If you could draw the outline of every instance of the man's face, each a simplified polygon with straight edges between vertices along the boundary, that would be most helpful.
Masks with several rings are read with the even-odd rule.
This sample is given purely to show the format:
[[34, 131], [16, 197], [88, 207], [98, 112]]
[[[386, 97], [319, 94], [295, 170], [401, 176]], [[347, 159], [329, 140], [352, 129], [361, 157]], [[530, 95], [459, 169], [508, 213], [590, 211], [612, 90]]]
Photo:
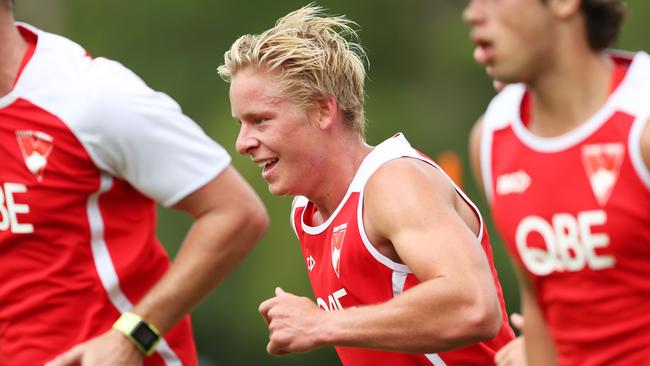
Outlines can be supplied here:
[[463, 18], [471, 27], [471, 39], [475, 44], [474, 57], [477, 62], [483, 65], [491, 78], [506, 82], [526, 82], [532, 79], [539, 68], [544, 66], [544, 60], [553, 44], [554, 35], [553, 30], [552, 14], [546, 4], [540, 0], [470, 0], [463, 13]]
[[240, 154], [249, 156], [262, 170], [262, 178], [268, 183], [270, 192], [275, 195], [304, 195], [308, 193], [310, 177], [318, 166], [317, 158], [319, 129], [314, 122], [310, 122], [310, 113], [288, 97], [281, 94], [279, 87], [277, 72], [251, 67], [247, 67], [238, 71], [232, 78], [230, 89], [232, 116], [240, 122], [240, 129], [235, 148]]

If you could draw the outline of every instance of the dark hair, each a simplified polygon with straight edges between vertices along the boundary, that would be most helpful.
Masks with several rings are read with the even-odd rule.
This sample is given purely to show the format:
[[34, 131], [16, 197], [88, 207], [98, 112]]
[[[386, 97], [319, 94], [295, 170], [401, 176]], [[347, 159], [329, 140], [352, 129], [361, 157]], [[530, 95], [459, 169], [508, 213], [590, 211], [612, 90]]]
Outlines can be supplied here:
[[581, 9], [585, 15], [588, 42], [591, 49], [598, 51], [610, 47], [616, 41], [624, 18], [626, 13], [626, 5], [624, 0], [582, 0], [581, 5]]

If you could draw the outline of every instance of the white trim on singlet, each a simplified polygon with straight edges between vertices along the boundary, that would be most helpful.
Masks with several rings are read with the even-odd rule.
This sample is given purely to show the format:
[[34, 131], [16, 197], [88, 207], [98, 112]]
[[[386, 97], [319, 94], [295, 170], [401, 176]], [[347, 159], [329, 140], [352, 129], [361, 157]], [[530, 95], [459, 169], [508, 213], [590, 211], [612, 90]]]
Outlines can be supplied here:
[[524, 84], [513, 84], [507, 86], [491, 101], [483, 117], [480, 145], [480, 167], [484, 190], [489, 203], [491, 203], [494, 195], [492, 180], [492, 145], [494, 132], [507, 126], [513, 118], [517, 118], [516, 111], [511, 108], [506, 108], [510, 105], [519, 103], [526, 90]]
[[[129, 311], [133, 308], [133, 304], [129, 300], [120, 288], [119, 278], [111, 258], [104, 236], [104, 223], [99, 206], [99, 199], [101, 195], [109, 191], [113, 185], [113, 177], [106, 173], [101, 173], [100, 180], [100, 186], [97, 191], [89, 196], [87, 203], [87, 212], [91, 238], [90, 242], [93, 259], [98, 275], [110, 301], [120, 313]], [[163, 337], [161, 339], [157, 351], [167, 366], [182, 366], [181, 361], [168, 344]]]
[[300, 207], [306, 207], [308, 200], [306, 197], [302, 196], [295, 196], [292, 202], [290, 214], [290, 224], [295, 235], [299, 238], [295, 220], [295, 211]]
[[[363, 161], [350, 184], [344, 197], [332, 215], [323, 223], [317, 226], [310, 226], [305, 223], [305, 210], [301, 213], [300, 224], [302, 229], [309, 235], [317, 235], [325, 231], [336, 217], [353, 192], [359, 192], [359, 200], [357, 214], [358, 229], [363, 243], [369, 253], [380, 263], [394, 271], [412, 273], [411, 269], [405, 265], [394, 261], [380, 253], [368, 238], [363, 223], [363, 201], [365, 184], [373, 173], [382, 165], [387, 162], [398, 158], [407, 157], [418, 159], [429, 164], [444, 174], [444, 175], [464, 201], [472, 208], [479, 220], [479, 231], [477, 235], [478, 242], [482, 240], [483, 235], [484, 220], [477, 207], [453, 181], [438, 165], [422, 156], [413, 149], [403, 135], [399, 133], [375, 147]], [[297, 207], [308, 205], [308, 199], [301, 196], [294, 203], [291, 211], [292, 221]]]
[[604, 105], [592, 116], [579, 126], [564, 134], [556, 137], [546, 138], [537, 136], [532, 133], [524, 126], [519, 113], [522, 99], [526, 89], [522, 83], [508, 86], [498, 95], [491, 102], [484, 117], [481, 144], [481, 173], [488, 202], [492, 202], [493, 197], [492, 182], [492, 166], [493, 136], [494, 132], [510, 125], [516, 137], [526, 146], [538, 152], [546, 153], [559, 152], [570, 148], [582, 142], [606, 123], [609, 117], [617, 111], [628, 113], [635, 117], [628, 139], [629, 155], [634, 168], [643, 183], [650, 189], [650, 173], [642, 158], [640, 148], [640, 140], [644, 125], [650, 117], [650, 56], [644, 52], [637, 52], [634, 56], [625, 77], [617, 88], [608, 98]]
[[425, 162], [441, 172], [451, 184], [457, 193], [472, 209], [479, 220], [479, 231], [477, 235], [477, 240], [481, 243], [484, 233], [483, 231], [484, 223], [481, 213], [475, 205], [444, 171], [434, 162], [424, 157], [415, 151], [401, 133], [379, 146], [390, 148], [389, 142], [396, 147], [386, 153], [379, 151], [374, 155], [370, 157], [373, 161], [367, 165], [361, 164], [360, 173], [364, 167], [363, 174], [356, 174], [361, 178], [351, 184], [355, 190], [359, 189], [359, 200], [357, 208], [357, 219], [358, 229], [364, 245], [370, 254], [378, 261], [394, 271], [412, 273], [412, 270], [407, 266], [392, 260], [380, 253], [372, 243], [367, 236], [363, 220], [363, 202], [365, 191], [365, 184], [378, 168], [388, 161], [404, 157], [413, 158]]
[[628, 142], [629, 150], [629, 155], [632, 165], [638, 176], [645, 186], [650, 190], [650, 171], [643, 158], [641, 150], [641, 138], [643, 130], [646, 126], [650, 126], [649, 120], [650, 118], [650, 114], [646, 114], [638, 117], [634, 122], [631, 129]]
[[[405, 283], [408, 273], [397, 271], [393, 271], [392, 276], [393, 297], [400, 295], [404, 291]], [[437, 353], [433, 353], [429, 354], [423, 354], [433, 365], [438, 366], [446, 366], [445, 362], [441, 359]]]
[[551, 137], [541, 137], [534, 134], [525, 126], [518, 111], [521, 103], [521, 97], [513, 109], [518, 113], [512, 113], [508, 116], [512, 118], [511, 125], [516, 136], [528, 147], [538, 152], [551, 153], [564, 151], [580, 143], [593, 134], [606, 123], [611, 115], [620, 110], [636, 112], [640, 108], [649, 103], [648, 98], [639, 106], [632, 105], [628, 100], [637, 100], [639, 91], [639, 79], [647, 79], [648, 65], [647, 54], [639, 52], [634, 57], [625, 77], [620, 84], [607, 99], [603, 106], [585, 121], [575, 128], [559, 136]]
[[519, 115], [514, 119], [512, 124], [513, 132], [523, 144], [538, 152], [545, 153], [552, 153], [564, 151], [575, 146], [593, 134], [607, 122], [609, 117], [614, 114], [617, 109], [609, 98], [605, 105], [583, 123], [568, 132], [556, 137], [543, 137], [533, 134], [524, 124]]
[[443, 169], [434, 162], [426, 159], [422, 159], [423, 161], [428, 163], [439, 170], [447, 179], [453, 186], [458, 195], [459, 194], [466, 204], [468, 204], [478, 218], [479, 220], [479, 231], [477, 235], [477, 239], [480, 243], [482, 241], [484, 233], [484, 221], [479, 209], [469, 198], [457, 185], [448, 175]]
[[9, 93], [3, 96], [0, 96], [0, 109], [1, 109], [12, 104], [13, 103], [18, 99], [18, 95], [14, 92], [13, 88]]
[[[305, 223], [305, 210], [302, 211], [300, 222], [302, 228], [305, 233], [312, 235], [317, 235], [325, 231], [329, 227], [331, 223], [336, 217], [347, 201], [352, 193], [349, 188], [344, 197], [339, 204], [333, 213], [326, 221], [321, 224], [317, 226], [310, 226]], [[306, 208], [308, 201], [305, 205]]]
[[432, 354], [425, 354], [424, 356], [435, 366], [446, 366], [446, 363], [440, 358], [438, 354], [434, 353]]
[[[404, 292], [405, 282], [409, 273], [398, 271], [393, 271], [392, 276], [392, 281], [393, 297], [398, 296]], [[439, 355], [435, 353], [425, 354], [424, 355], [433, 365], [440, 366], [444, 366], [446, 365], [443, 360], [439, 356]]]
[[392, 283], [393, 295], [394, 297], [399, 295], [404, 292], [405, 283], [408, 273], [400, 271], [393, 271], [392, 276]]
[[634, 78], [630, 78], [630, 93], [626, 94], [619, 102], [627, 110], [631, 112], [636, 118], [631, 128], [628, 143], [629, 156], [634, 169], [640, 179], [647, 188], [650, 189], [650, 172], [642, 156], [641, 147], [641, 139], [644, 128], [647, 126], [650, 118], [650, 55], [640, 52], [635, 56], [633, 65], [637, 71], [635, 73]]
[[[407, 265], [396, 262], [382, 254], [377, 249], [368, 238], [363, 221], [363, 205], [364, 189], [359, 194], [359, 199], [357, 207], [357, 222], [359, 234], [366, 249], [371, 256], [380, 263], [393, 270], [393, 279], [394, 281], [397, 272], [406, 273], [404, 274], [412, 273], [412, 271]], [[395, 282], [393, 281], [393, 289], [395, 294]]]
[[524, 126], [519, 113], [522, 99], [526, 90], [523, 84], [509, 85], [493, 99], [488, 108], [483, 119], [483, 129], [481, 139], [481, 173], [484, 187], [488, 202], [492, 202], [494, 193], [492, 189], [492, 143], [494, 132], [507, 126], [511, 125], [516, 137], [526, 146], [539, 152], [559, 152], [577, 145], [594, 133], [607, 122], [609, 117], [617, 111], [621, 111], [631, 115], [635, 118], [628, 137], [629, 156], [635, 171], [642, 182], [650, 189], [650, 173], [641, 154], [641, 134], [650, 116], [650, 56], [644, 52], [637, 52], [634, 56], [625, 77], [600, 109], [583, 124], [560, 136], [547, 138], [534, 135]]

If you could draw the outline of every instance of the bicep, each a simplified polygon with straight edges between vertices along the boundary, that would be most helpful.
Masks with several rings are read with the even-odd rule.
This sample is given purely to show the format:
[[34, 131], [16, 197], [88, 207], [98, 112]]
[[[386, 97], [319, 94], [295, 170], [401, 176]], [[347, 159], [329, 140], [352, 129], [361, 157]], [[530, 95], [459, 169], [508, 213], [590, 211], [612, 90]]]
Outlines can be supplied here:
[[[382, 167], [370, 180], [366, 189], [364, 219], [366, 226], [391, 243], [400, 259], [411, 269], [420, 280], [424, 280], [444, 276], [455, 279], [460, 279], [477, 274], [489, 273], [489, 267], [479, 242], [475, 235], [456, 210], [454, 204], [457, 194], [450, 182], [441, 172], [423, 162], [413, 160], [393, 163], [386, 167]], [[400, 177], [400, 185], [393, 184], [395, 175]]]

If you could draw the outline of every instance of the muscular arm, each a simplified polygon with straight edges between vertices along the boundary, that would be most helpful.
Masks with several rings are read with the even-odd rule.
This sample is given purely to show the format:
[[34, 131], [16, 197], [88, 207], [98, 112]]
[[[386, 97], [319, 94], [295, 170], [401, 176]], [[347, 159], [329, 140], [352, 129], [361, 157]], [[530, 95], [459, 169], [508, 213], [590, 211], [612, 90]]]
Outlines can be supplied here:
[[188, 233], [170, 269], [165, 275], [134, 308], [134, 312], [158, 327], [163, 332], [167, 331], [198, 304], [243, 258], [246, 253], [252, 248], [268, 225], [267, 213], [262, 203], [252, 189], [233, 168], [229, 167], [216, 178], [178, 203], [175, 207], [190, 214], [195, 221]]
[[[328, 312], [320, 311], [305, 298], [299, 298], [279, 290], [276, 297], [262, 304], [260, 310], [270, 324], [271, 340], [267, 349], [272, 353], [302, 352], [325, 344], [380, 349], [394, 351], [427, 353], [445, 351], [493, 338], [501, 327], [501, 317], [498, 299], [487, 260], [475, 235], [455, 209], [457, 194], [442, 173], [423, 162], [412, 159], [400, 159], [386, 164], [375, 173], [366, 186], [364, 201], [364, 221], [369, 238], [376, 244], [389, 243], [395, 254], [410, 267], [422, 283], [397, 296], [386, 303]], [[400, 184], [395, 184], [394, 177], [400, 177]]]
[[534, 293], [532, 284], [528, 276], [519, 266], [515, 265], [520, 287], [523, 315], [525, 319], [524, 327], [523, 331], [526, 354], [527, 365], [532, 366], [556, 365], [557, 358], [555, 348], [552, 339], [544, 321], [542, 313]]
[[[133, 312], [158, 328], [163, 334], [177, 323], [184, 315], [188, 313], [238, 264], [257, 241], [268, 224], [266, 209], [252, 189], [233, 168], [228, 167], [218, 176], [196, 191], [180, 201], [175, 207], [190, 214], [195, 221], [188, 233], [174, 262], [168, 271], [134, 308]], [[86, 365], [141, 365], [143, 356], [125, 336], [114, 330], [110, 330], [102, 335], [79, 345], [59, 356], [48, 365], [56, 366], [77, 364]]]

